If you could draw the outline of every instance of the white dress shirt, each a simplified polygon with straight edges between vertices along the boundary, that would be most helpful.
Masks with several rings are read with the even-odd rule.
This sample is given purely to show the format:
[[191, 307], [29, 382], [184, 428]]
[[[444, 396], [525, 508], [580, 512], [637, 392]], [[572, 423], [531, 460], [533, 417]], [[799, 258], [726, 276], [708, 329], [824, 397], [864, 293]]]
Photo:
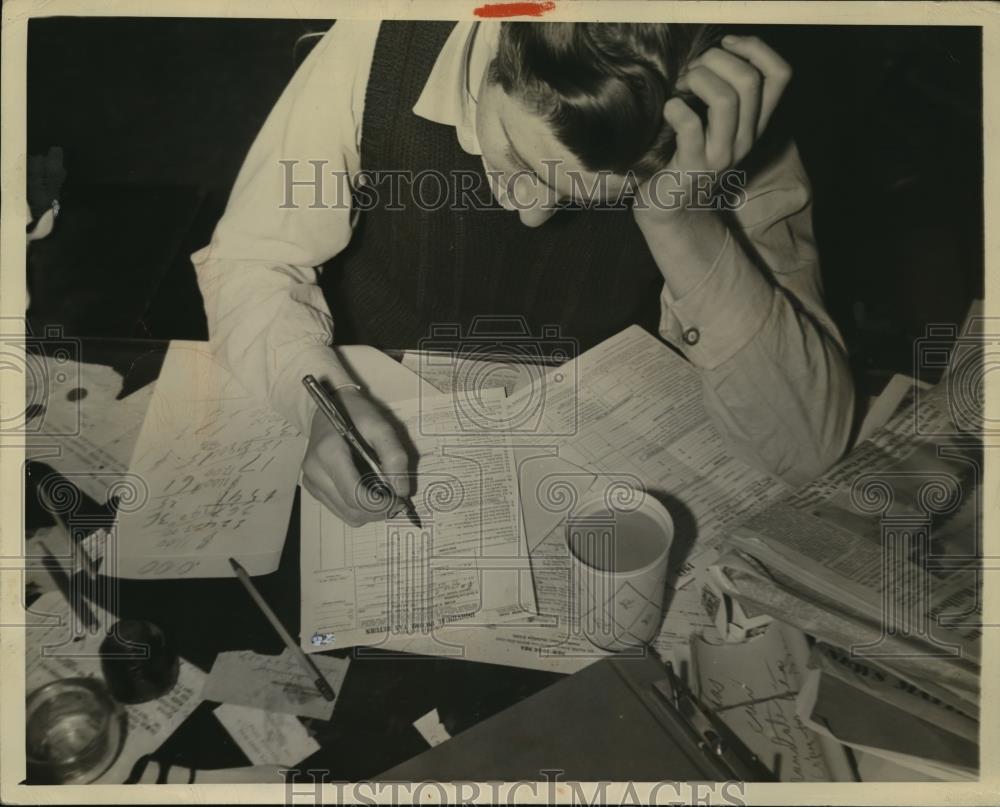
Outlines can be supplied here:
[[[307, 433], [315, 407], [299, 381], [307, 372], [336, 384], [350, 381], [330, 348], [336, 327], [317, 281], [317, 268], [347, 246], [357, 219], [346, 183], [334, 181], [335, 173], [358, 180], [365, 96], [380, 22], [340, 20], [321, 38], [277, 101], [247, 156], [210, 243], [192, 256], [205, 304], [213, 350], [247, 388]], [[819, 474], [845, 451], [852, 423], [854, 395], [840, 335], [825, 311], [811, 220], [811, 192], [795, 148], [791, 148], [754, 178], [747, 190], [747, 204], [736, 213], [737, 223], [770, 273], [769, 280], [729, 233], [700, 283], [677, 300], [663, 287], [660, 332], [701, 371], [707, 406], [734, 449], [795, 484]], [[473, 38], [473, 22], [459, 22], [446, 40], [413, 111], [416, 115], [454, 128], [461, 149], [480, 155], [469, 77], [479, 77], [495, 50], [499, 23], [482, 23]], [[323, 166], [322, 205], [313, 207], [316, 189], [301, 184], [294, 189], [296, 206], [284, 207], [286, 174], [281, 161], [293, 161], [296, 181], [313, 179], [312, 160]]]

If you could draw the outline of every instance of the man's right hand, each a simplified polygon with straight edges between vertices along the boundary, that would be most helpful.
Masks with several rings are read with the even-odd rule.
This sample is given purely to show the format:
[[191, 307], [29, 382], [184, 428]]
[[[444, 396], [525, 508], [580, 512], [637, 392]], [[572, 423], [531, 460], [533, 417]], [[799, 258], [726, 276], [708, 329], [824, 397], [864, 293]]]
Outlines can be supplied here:
[[[307, 491], [348, 524], [356, 527], [368, 522], [385, 518], [391, 502], [378, 503], [373, 494], [362, 487], [361, 476], [355, 464], [350, 447], [320, 410], [312, 418], [309, 441], [303, 464], [303, 484]], [[393, 424], [368, 397], [358, 390], [344, 389], [338, 392], [339, 399], [357, 430], [378, 455], [384, 474], [399, 497], [406, 497], [412, 494], [407, 453]]]

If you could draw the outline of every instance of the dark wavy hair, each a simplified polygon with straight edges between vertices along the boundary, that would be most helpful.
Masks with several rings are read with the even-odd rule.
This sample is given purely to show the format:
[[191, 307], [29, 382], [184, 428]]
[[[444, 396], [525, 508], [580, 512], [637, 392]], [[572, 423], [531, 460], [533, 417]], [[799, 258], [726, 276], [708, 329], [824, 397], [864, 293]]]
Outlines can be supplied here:
[[620, 23], [546, 23], [503, 22], [497, 55], [489, 67], [488, 78], [549, 121], [557, 138], [591, 171], [609, 170], [622, 175], [630, 170], [642, 179], [667, 165], [675, 150], [675, 133], [662, 117], [665, 101], [678, 94], [703, 116], [705, 110], [696, 97], [676, 91], [675, 82], [690, 61], [716, 43], [720, 35], [709, 26], [686, 24]]

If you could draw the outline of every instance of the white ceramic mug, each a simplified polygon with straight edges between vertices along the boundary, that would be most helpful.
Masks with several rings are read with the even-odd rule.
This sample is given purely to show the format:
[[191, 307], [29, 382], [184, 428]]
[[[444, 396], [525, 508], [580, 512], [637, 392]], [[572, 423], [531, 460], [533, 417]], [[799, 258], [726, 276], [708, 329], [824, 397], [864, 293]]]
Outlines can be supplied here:
[[611, 652], [640, 647], [654, 638], [661, 622], [668, 564], [668, 557], [674, 534], [673, 520], [665, 507], [651, 495], [636, 489], [626, 496], [609, 488], [582, 500], [565, 521], [565, 536], [570, 562], [573, 623], [597, 647]]

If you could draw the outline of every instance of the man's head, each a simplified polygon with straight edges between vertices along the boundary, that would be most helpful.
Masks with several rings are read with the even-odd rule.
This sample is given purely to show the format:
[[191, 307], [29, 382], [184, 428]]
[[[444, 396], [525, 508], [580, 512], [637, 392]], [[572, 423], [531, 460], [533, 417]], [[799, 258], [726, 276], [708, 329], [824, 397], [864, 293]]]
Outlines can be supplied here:
[[[479, 97], [476, 128], [488, 166], [509, 175], [527, 169], [555, 186], [549, 190], [543, 181], [534, 182], [542, 207], [574, 196], [572, 172], [590, 181], [600, 172], [610, 172], [607, 194], [618, 195], [628, 171], [641, 180], [667, 165], [674, 152], [674, 132], [663, 118], [663, 104], [677, 92], [675, 83], [687, 64], [712, 44], [712, 38], [705, 26], [637, 23], [505, 23], [501, 26], [497, 54], [486, 70]], [[526, 224], [539, 224], [548, 217], [521, 211]], [[557, 160], [555, 173], [544, 161]], [[526, 181], [519, 196], [527, 196]]]

